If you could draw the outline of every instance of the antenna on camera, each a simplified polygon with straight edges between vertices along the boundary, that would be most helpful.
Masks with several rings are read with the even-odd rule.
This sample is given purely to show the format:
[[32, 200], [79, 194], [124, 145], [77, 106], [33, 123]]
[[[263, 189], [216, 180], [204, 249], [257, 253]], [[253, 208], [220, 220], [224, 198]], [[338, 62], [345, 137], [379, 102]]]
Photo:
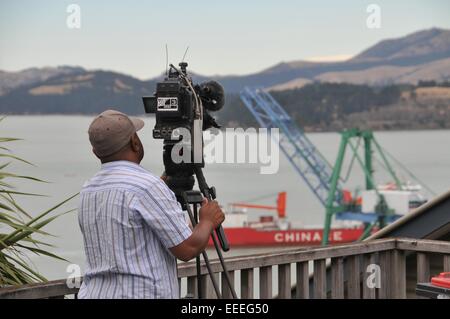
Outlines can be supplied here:
[[184, 62], [186, 55], [189, 49], [189, 46], [187, 46], [187, 47], [184, 54], [182, 59], [181, 62]]
[[166, 43], [165, 47], [166, 55], [166, 76], [168, 76], [168, 46]]

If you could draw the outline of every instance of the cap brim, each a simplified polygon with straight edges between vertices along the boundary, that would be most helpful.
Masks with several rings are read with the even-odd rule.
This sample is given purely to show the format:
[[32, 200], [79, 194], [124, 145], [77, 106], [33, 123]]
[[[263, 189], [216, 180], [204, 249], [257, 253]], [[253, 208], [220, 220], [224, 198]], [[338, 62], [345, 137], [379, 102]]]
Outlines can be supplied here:
[[143, 128], [144, 126], [144, 122], [143, 120], [138, 118], [133, 117], [129, 119], [132, 121], [132, 122], [135, 128], [136, 132]]

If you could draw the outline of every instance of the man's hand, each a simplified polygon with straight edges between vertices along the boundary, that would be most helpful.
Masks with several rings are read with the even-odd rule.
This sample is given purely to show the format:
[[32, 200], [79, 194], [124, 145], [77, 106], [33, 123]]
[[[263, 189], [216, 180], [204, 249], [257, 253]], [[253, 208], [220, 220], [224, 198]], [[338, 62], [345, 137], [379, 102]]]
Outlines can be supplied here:
[[188, 261], [193, 258], [199, 255], [206, 247], [209, 239], [213, 230], [219, 226], [224, 221], [225, 217], [217, 201], [209, 201], [205, 199], [199, 212], [199, 222], [194, 229], [191, 236], [180, 244], [174, 247], [170, 248], [171, 253], [176, 257], [184, 261]]
[[208, 222], [212, 223], [212, 228], [214, 229], [218, 228], [225, 218], [225, 216], [220, 207], [217, 201], [213, 200], [214, 201], [209, 201], [205, 198], [203, 201], [202, 205], [199, 212], [199, 216], [200, 222]]
[[167, 185], [168, 180], [168, 176], [166, 175], [165, 171], [164, 171], [161, 176], [160, 179], [163, 180]]

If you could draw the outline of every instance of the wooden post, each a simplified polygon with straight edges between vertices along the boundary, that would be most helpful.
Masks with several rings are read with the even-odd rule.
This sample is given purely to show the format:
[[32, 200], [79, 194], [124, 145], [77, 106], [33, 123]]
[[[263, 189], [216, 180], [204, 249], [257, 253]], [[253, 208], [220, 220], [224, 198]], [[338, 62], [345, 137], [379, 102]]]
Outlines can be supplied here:
[[314, 260], [314, 275], [313, 279], [314, 283], [314, 298], [317, 299], [325, 299], [327, 298], [326, 275], [326, 260], [324, 259], [320, 259], [318, 260]]
[[265, 266], [260, 268], [260, 299], [271, 299], [272, 297], [272, 266]]
[[387, 299], [391, 297], [390, 291], [391, 283], [390, 279], [391, 267], [391, 251], [383, 251], [379, 253], [380, 268], [381, 274], [381, 286], [379, 292], [379, 298], [382, 299]]
[[197, 293], [201, 294], [200, 298], [204, 299], [208, 299], [208, 286], [210, 286], [209, 281], [208, 275], [201, 275], [200, 284], [200, 292]]
[[351, 299], [359, 299], [361, 298], [360, 289], [360, 274], [361, 276], [360, 267], [360, 259], [361, 255], [353, 255], [346, 258], [346, 262], [348, 267], [348, 298]]
[[450, 255], [443, 255], [443, 268], [444, 272], [450, 272]]
[[[221, 275], [222, 291], [222, 298], [226, 299], [230, 299], [233, 298], [231, 291], [229, 288], [229, 287], [225, 278], [225, 275], [222, 271]], [[234, 271], [230, 271], [228, 272], [232, 287], [234, 288], [235, 287], [234, 282]]]
[[[201, 281], [203, 297], [205, 299], [217, 299], [217, 296], [212, 283], [211, 279], [208, 274], [201, 276]], [[219, 273], [215, 273], [213, 274], [217, 282], [218, 282], [219, 277]]]
[[401, 250], [395, 249], [392, 253], [392, 263], [393, 279], [392, 277], [393, 283], [392, 290], [393, 294], [393, 298], [398, 299], [406, 299], [406, 263], [405, 252]]
[[245, 269], [241, 270], [241, 299], [253, 299], [254, 297], [254, 280], [253, 276], [254, 272], [252, 268], [250, 269]]
[[299, 299], [309, 299], [309, 263], [310, 262], [307, 261], [303, 262], [297, 262], [296, 265], [296, 298]]
[[[376, 273], [374, 275], [372, 272], [368, 271], [368, 267], [371, 265], [376, 265], [376, 258], [375, 254], [367, 254], [363, 255], [363, 267], [362, 271], [364, 275], [363, 276], [363, 281], [362, 285], [363, 289], [363, 299], [375, 299], [376, 297], [376, 290], [377, 288], [375, 284], [375, 287], [369, 286], [368, 280], [370, 276], [377, 276], [381, 275]], [[375, 280], [379, 279], [376, 277]]]
[[425, 253], [418, 252], [417, 255], [417, 282], [420, 283], [425, 283], [430, 281], [430, 265], [428, 255]]
[[344, 261], [342, 257], [338, 257], [336, 258], [332, 258], [331, 261], [331, 268], [332, 284], [331, 297], [334, 299], [344, 299]]
[[197, 291], [197, 281], [196, 276], [192, 276], [187, 278], [187, 293], [191, 295], [192, 298], [198, 298]]
[[279, 296], [277, 296], [281, 299], [290, 299], [291, 297], [291, 265], [289, 264], [280, 264], [278, 267], [278, 292]]

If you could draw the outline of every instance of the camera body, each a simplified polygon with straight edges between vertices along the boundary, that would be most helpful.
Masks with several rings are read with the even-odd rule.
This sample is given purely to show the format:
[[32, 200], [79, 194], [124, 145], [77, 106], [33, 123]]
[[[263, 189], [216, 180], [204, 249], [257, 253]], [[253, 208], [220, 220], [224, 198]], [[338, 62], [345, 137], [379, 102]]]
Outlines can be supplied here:
[[[145, 112], [155, 114], [156, 121], [153, 131], [153, 139], [163, 139], [164, 143], [163, 150], [163, 159], [169, 187], [178, 195], [183, 191], [192, 189], [194, 182], [193, 174], [195, 166], [204, 167], [203, 154], [203, 131], [212, 127], [220, 127], [208, 111], [216, 111], [222, 108], [224, 101], [224, 92], [222, 86], [214, 81], [205, 82], [195, 86], [186, 70], [188, 63], [180, 62], [179, 69], [171, 64], [167, 77], [156, 85], [156, 91], [152, 97], [143, 97]], [[175, 162], [172, 158], [175, 152], [189, 152], [190, 161]], [[175, 146], [181, 142], [185, 147], [180, 151]], [[190, 136], [185, 136], [188, 131]]]
[[[146, 113], [154, 113], [156, 118], [156, 123], [153, 132], [153, 138], [157, 139], [172, 140], [179, 140], [171, 135], [177, 128], [187, 128], [190, 132], [193, 125], [194, 115], [195, 96], [196, 92], [192, 92], [190, 88], [180, 75], [179, 71], [171, 69], [166, 79], [162, 82], [158, 82], [156, 86], [156, 93], [151, 97], [143, 97], [143, 100]], [[184, 63], [182, 66], [185, 70]]]
[[186, 70], [188, 64], [181, 61], [179, 69], [171, 65], [168, 75], [163, 82], [157, 82], [155, 96], [147, 97], [143, 97], [145, 112], [155, 114], [156, 122], [153, 132], [153, 138], [158, 139], [163, 139], [167, 141], [180, 139], [177, 135], [173, 136], [174, 131], [178, 128], [185, 128], [190, 131], [194, 128], [194, 119], [201, 120], [201, 130], [205, 130], [212, 127], [220, 127], [208, 111], [217, 111], [221, 109], [224, 103], [224, 92], [222, 87], [217, 81], [211, 81], [205, 82], [199, 85], [194, 85]]

